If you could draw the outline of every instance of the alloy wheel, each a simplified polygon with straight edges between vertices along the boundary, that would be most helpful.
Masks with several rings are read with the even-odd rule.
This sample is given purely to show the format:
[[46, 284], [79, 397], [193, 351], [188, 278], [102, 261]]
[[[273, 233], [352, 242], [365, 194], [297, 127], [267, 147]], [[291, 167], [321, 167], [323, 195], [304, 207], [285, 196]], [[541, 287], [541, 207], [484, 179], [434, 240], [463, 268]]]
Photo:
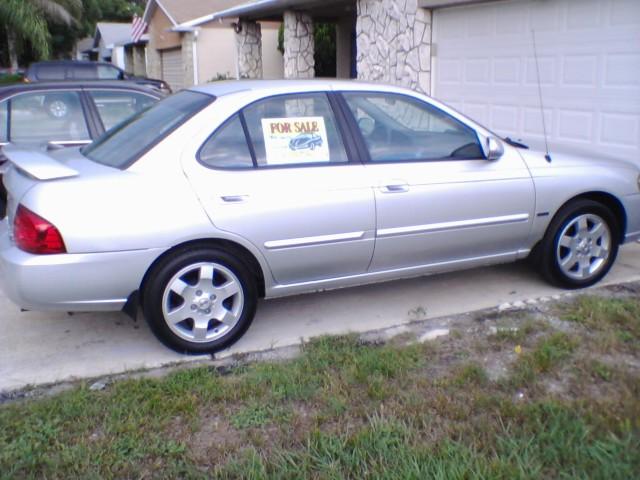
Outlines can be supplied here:
[[238, 277], [228, 268], [221, 264], [210, 262], [200, 262], [181, 269], [172, 277], [165, 287], [162, 300], [162, 312], [166, 323], [173, 333], [185, 340], [199, 343], [210, 342], [226, 335], [236, 326], [243, 312], [244, 296], [242, 285]]
[[587, 280], [597, 275], [606, 264], [611, 252], [611, 234], [609, 226], [600, 216], [590, 213], [586, 213], [577, 216], [570, 220], [559, 235], [556, 250], [556, 258], [560, 269], [564, 275], [576, 280]]

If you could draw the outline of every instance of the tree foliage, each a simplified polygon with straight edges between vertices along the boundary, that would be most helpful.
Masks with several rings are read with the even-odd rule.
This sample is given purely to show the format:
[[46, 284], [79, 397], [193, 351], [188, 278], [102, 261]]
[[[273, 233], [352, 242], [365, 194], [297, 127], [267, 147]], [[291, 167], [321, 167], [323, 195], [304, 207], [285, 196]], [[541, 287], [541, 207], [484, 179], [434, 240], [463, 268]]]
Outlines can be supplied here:
[[14, 39], [16, 53], [20, 55], [22, 65], [33, 60], [51, 58], [62, 58], [69, 57], [76, 41], [87, 36], [93, 36], [97, 21], [130, 22], [134, 14], [142, 14], [147, 0], [0, 0], [0, 38], [8, 39], [8, 42], [0, 42], [0, 61], [3, 65], [8, 63], [11, 44]]
[[82, 0], [0, 0], [0, 22], [3, 26], [6, 34], [8, 48], [14, 48], [27, 41], [35, 53], [40, 57], [47, 58], [50, 53], [50, 45], [51, 37], [49, 29], [49, 23], [60, 23], [70, 26], [75, 22], [75, 17], [81, 12]]

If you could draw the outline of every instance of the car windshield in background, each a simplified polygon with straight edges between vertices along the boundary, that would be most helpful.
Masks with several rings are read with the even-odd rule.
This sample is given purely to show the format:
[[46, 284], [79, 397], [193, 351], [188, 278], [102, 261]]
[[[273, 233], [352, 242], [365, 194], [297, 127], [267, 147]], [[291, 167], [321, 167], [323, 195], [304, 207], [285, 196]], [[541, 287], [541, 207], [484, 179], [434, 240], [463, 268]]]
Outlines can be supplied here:
[[193, 115], [200, 111], [215, 99], [210, 95], [189, 91], [182, 91], [163, 100], [109, 130], [93, 142], [82, 149], [82, 153], [91, 160], [101, 164], [118, 168], [126, 168], [143, 153]]

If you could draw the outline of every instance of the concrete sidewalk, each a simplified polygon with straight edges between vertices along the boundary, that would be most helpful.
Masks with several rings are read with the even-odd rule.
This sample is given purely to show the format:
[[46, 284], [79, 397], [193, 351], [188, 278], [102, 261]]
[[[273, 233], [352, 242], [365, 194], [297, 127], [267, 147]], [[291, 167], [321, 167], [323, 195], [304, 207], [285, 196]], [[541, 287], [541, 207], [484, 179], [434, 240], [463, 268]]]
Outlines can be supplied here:
[[[384, 328], [409, 322], [493, 307], [503, 303], [559, 294], [565, 292], [549, 286], [524, 264], [514, 264], [439, 275], [266, 301], [261, 302], [253, 325], [244, 337], [229, 350], [215, 356], [219, 357], [297, 343], [302, 339], [324, 334], [338, 334]], [[72, 316], [62, 313], [22, 312], [4, 297], [0, 295], [0, 391], [10, 391], [32, 384], [39, 384], [118, 373], [130, 370], [156, 367], [176, 362], [192, 361], [201, 357], [182, 356], [165, 348], [153, 336], [142, 319], [134, 322], [122, 313], [76, 314]], [[622, 247], [615, 266], [600, 285], [640, 280], [640, 243]]]

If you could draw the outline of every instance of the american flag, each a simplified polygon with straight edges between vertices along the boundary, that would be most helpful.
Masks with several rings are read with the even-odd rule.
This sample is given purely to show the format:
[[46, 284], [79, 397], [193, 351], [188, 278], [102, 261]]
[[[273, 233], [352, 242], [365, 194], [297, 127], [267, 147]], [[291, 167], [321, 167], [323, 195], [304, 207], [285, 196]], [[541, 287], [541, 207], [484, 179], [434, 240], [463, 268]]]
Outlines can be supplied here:
[[132, 23], [132, 29], [131, 36], [134, 43], [137, 43], [145, 32], [147, 28], [147, 23], [143, 19], [136, 14], [133, 18]]

